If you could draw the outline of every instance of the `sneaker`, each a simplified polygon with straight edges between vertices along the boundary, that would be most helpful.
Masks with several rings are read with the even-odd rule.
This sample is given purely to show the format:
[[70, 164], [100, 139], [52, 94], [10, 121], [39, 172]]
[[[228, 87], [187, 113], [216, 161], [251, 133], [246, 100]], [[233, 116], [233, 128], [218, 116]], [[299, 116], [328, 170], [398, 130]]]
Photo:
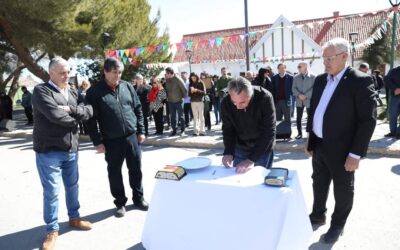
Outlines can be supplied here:
[[302, 134], [298, 134], [295, 138], [297, 139], [301, 139], [303, 137]]
[[185, 132], [183, 131], [181, 131], [180, 136], [185, 136]]
[[126, 212], [125, 206], [120, 206], [122, 207], [117, 207], [116, 211], [115, 212], [115, 217], [121, 218], [119, 217], [124, 217], [124, 216]]
[[91, 230], [92, 228], [92, 224], [88, 221], [82, 220], [81, 218], [77, 218], [75, 219], [69, 220], [69, 224], [70, 226], [80, 230]]
[[42, 245], [42, 249], [45, 250], [53, 250], [55, 247], [55, 243], [58, 236], [58, 231], [54, 231], [47, 234], [46, 238], [43, 243]]
[[176, 130], [174, 130], [174, 132], [173, 130], [169, 136], [171, 137], [176, 135]]

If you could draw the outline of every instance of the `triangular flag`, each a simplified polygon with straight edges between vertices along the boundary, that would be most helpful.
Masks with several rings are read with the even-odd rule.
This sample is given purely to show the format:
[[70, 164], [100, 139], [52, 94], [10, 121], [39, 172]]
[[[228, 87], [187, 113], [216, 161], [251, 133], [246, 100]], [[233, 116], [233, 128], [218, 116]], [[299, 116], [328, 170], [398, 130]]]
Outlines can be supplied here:
[[206, 46], [207, 40], [202, 40], [201, 43], [202, 48], [204, 48]]
[[250, 38], [253, 38], [254, 37], [256, 32], [250, 32], [249, 35], [250, 33]]
[[177, 43], [175, 44], [177, 49], [179, 49], [181, 45], [181, 43]]
[[135, 50], [135, 48], [132, 48], [128, 51], [130, 52], [130, 56], [134, 56]]
[[128, 59], [125, 57], [121, 58], [123, 59], [123, 62], [125, 65]]
[[143, 48], [142, 46], [140, 49], [140, 54], [143, 54], [145, 50], [144, 46]]
[[124, 57], [123, 56], [125, 52], [122, 48], [120, 51], [119, 49], [119, 53], [120, 57]]
[[187, 43], [187, 47], [190, 48], [193, 46], [193, 41], [188, 41]]
[[215, 39], [209, 39], [209, 43], [211, 47], [213, 47], [215, 43]]
[[129, 62], [132, 63], [132, 58], [128, 58]]
[[135, 55], [138, 56], [139, 56], [140, 52], [141, 54], [141, 49], [139, 48], [135, 48]]
[[186, 49], [186, 42], [182, 42], [180, 47], [183, 49]]
[[166, 44], [162, 45], [162, 48], [164, 52], [168, 47], [168, 45], [164, 45]]
[[157, 52], [158, 52], [162, 51], [163, 45], [158, 45], [157, 48]]
[[241, 34], [240, 37], [242, 41], [245, 39], [246, 35], [245, 34]]
[[218, 47], [221, 46], [223, 39], [222, 37], [217, 37], [219, 38], [215, 38], [217, 39], [215, 40]]
[[125, 49], [124, 52], [126, 53], [124, 53], [126, 57], [129, 57], [130, 50], [129, 49]]

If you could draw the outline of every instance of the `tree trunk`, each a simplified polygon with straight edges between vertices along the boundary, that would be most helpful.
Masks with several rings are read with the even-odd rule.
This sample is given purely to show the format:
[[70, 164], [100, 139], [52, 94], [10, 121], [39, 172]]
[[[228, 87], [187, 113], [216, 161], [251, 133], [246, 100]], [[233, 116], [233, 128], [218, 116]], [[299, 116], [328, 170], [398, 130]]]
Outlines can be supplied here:
[[24, 67], [20, 61], [18, 61], [17, 66], [16, 72], [15, 70], [14, 73], [14, 77], [11, 85], [8, 94], [9, 97], [14, 100], [14, 97], [19, 88], [19, 83], [18, 81]]
[[32, 57], [30, 51], [19, 41], [13, 36], [13, 31], [11, 26], [8, 20], [3, 17], [0, 16], [0, 29], [2, 32], [5, 38], [15, 49], [15, 51], [19, 59], [26, 67], [29, 71], [44, 81], [48, 81], [50, 77], [48, 73], [40, 66], [35, 61]]

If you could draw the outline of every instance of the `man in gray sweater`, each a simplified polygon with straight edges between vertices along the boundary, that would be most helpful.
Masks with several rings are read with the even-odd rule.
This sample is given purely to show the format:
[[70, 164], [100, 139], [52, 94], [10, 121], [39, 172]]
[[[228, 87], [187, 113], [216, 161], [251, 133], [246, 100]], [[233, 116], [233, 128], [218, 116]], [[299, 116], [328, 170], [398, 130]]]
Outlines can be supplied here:
[[182, 79], [177, 76], [172, 68], [169, 67], [165, 69], [166, 73], [165, 75], [166, 81], [166, 87], [167, 97], [169, 108], [171, 118], [171, 122], [172, 132], [169, 136], [175, 136], [177, 127], [176, 120], [176, 115], [178, 114], [179, 123], [181, 130], [181, 136], [184, 136], [185, 124], [183, 112], [183, 99], [185, 96], [187, 91], [184, 83]]
[[32, 100], [35, 120], [33, 135], [33, 148], [36, 153], [36, 163], [43, 190], [43, 197], [44, 220], [47, 225], [47, 236], [42, 246], [43, 250], [53, 249], [57, 238], [59, 229], [58, 220], [58, 196], [62, 181], [64, 184], [69, 220], [69, 225], [80, 230], [90, 230], [92, 227], [91, 223], [80, 218], [79, 210], [80, 206], [78, 198], [78, 181], [79, 177], [78, 168], [78, 124], [80, 120], [87, 120], [92, 116], [93, 112], [92, 107], [80, 102], [84, 99], [79, 98], [76, 90], [69, 87], [68, 83], [70, 67], [67, 61], [61, 58], [57, 57], [52, 59], [49, 65], [50, 81], [36, 86], [33, 92]]
[[295, 139], [302, 139], [302, 125], [301, 123], [304, 111], [304, 108], [306, 108], [307, 116], [309, 115], [310, 104], [310, 100], [312, 95], [314, 82], [315, 80], [315, 75], [309, 72], [308, 71], [308, 66], [306, 62], [300, 62], [298, 65], [299, 74], [296, 75], [293, 80], [292, 91], [293, 95], [296, 97], [296, 107], [297, 119], [296, 119], [298, 134]]

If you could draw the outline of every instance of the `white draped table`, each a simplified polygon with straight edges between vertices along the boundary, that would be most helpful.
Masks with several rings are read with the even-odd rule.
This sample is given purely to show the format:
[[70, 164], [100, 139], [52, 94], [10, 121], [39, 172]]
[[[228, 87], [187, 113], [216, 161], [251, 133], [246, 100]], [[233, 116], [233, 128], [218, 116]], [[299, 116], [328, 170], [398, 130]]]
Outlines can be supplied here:
[[301, 188], [296, 171], [289, 171], [288, 187], [279, 188], [263, 185], [263, 180], [268, 170], [261, 167], [257, 167], [245, 174], [236, 174], [234, 168], [228, 169], [221, 167], [208, 167], [203, 169], [190, 171], [181, 181], [157, 180], [154, 189], [142, 236], [142, 243], [146, 250], [272, 250], [280, 249], [285, 250], [307, 249], [312, 232]]

